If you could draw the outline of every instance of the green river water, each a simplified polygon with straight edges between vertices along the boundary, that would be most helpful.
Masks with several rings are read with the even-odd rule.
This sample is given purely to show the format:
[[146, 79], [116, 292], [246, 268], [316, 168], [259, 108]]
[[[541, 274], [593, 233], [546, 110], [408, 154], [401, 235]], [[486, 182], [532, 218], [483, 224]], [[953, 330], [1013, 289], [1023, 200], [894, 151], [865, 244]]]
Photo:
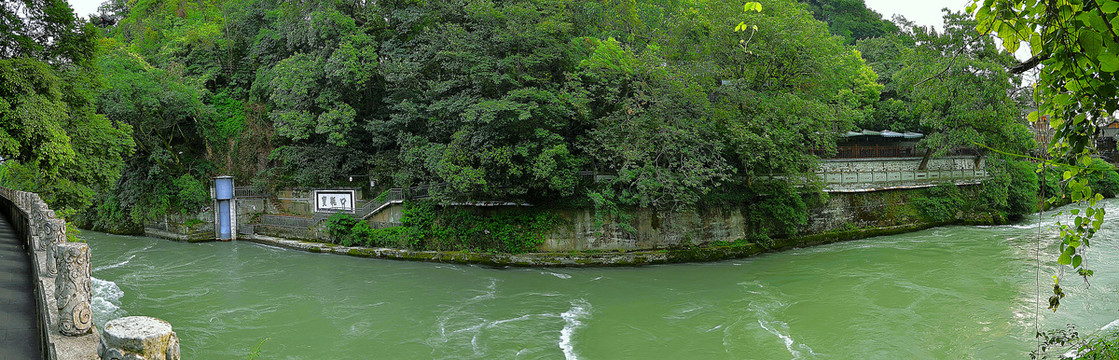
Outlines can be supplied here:
[[[97, 325], [119, 316], [150, 315], [170, 321], [180, 337], [184, 359], [245, 359], [251, 348], [265, 338], [260, 359], [872, 359], [1026, 359], [1034, 345], [1035, 283], [1034, 249], [1038, 244], [1037, 216], [1014, 225], [985, 227], [953, 226], [713, 263], [620, 268], [501, 268], [368, 259], [280, 249], [247, 242], [190, 244], [149, 238], [83, 232], [93, 251], [94, 307]], [[1108, 200], [1108, 219], [1090, 252], [1089, 263], [1097, 272], [1089, 288], [1072, 273], [1061, 277], [1068, 296], [1056, 314], [1041, 307], [1041, 328], [1050, 330], [1074, 322], [1084, 334], [1119, 325], [1119, 229], [1119, 202]], [[1048, 298], [1055, 267], [1041, 267], [1042, 298]], [[1055, 252], [1054, 232], [1044, 231], [1043, 258], [1047, 264]], [[1052, 226], [1053, 216], [1042, 216], [1042, 226]]]

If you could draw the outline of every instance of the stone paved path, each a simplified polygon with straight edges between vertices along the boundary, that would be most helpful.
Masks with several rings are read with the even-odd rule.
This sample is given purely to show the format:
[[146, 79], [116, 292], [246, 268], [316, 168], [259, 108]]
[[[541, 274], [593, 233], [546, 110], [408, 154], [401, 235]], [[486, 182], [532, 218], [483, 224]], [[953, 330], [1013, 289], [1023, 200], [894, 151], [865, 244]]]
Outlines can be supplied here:
[[21, 240], [14, 232], [7, 219], [0, 215], [0, 359], [41, 359], [33, 287], [31, 266], [29, 256], [24, 251]]

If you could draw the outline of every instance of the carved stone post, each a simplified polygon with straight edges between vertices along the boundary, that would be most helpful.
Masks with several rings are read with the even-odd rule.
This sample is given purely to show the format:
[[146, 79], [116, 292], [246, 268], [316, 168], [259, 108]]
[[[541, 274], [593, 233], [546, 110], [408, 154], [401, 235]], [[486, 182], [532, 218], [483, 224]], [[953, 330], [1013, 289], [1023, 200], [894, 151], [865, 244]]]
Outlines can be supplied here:
[[78, 336], [90, 333], [92, 326], [92, 319], [90, 306], [91, 300], [91, 282], [90, 251], [87, 244], [63, 242], [54, 245], [55, 258], [57, 259], [58, 276], [55, 278], [56, 290], [55, 294], [59, 311], [59, 329], [62, 334], [70, 336]]
[[41, 203], [29, 210], [29, 214], [32, 221], [31, 228], [31, 240], [33, 245], [33, 249], [37, 251], [43, 251], [48, 249], [46, 240], [50, 238], [51, 226], [48, 221], [53, 219], [52, 213], [45, 203]]
[[[43, 239], [46, 250], [46, 272], [48, 277], [53, 277], [57, 274], [58, 270], [57, 266], [61, 264], [56, 252], [55, 246], [61, 244], [67, 244], [66, 231], [66, 224], [64, 219], [50, 219], [45, 222], [49, 225], [49, 232]], [[87, 275], [88, 278], [88, 270]]]
[[41, 241], [42, 227], [43, 221], [41, 212], [37, 209], [24, 209], [27, 213], [28, 227], [29, 249], [32, 251], [36, 251], [40, 250], [41, 244], [40, 239]]
[[141, 316], [130, 316], [112, 320], [105, 324], [103, 333], [98, 349], [98, 357], [103, 360], [141, 359], [148, 360], [180, 360], [180, 349], [177, 335], [168, 322], [156, 318]]
[[47, 205], [42, 200], [37, 193], [30, 193], [29, 198], [30, 196], [30, 207], [33, 208], [38, 209], [40, 206], [40, 204], [45, 207]]

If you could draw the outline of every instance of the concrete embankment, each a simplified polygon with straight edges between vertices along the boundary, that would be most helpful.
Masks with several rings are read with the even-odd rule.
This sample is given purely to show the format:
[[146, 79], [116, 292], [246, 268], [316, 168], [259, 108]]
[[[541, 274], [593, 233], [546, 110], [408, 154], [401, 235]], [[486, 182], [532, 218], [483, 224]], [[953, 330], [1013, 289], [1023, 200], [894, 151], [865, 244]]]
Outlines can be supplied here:
[[268, 245], [317, 253], [398, 260], [501, 266], [576, 267], [629, 266], [715, 261], [747, 257], [763, 253], [865, 238], [875, 236], [889, 235], [921, 230], [945, 224], [927, 223], [923, 224], [837, 232], [787, 239], [779, 239], [767, 246], [750, 243], [736, 243], [720, 246], [702, 246], [672, 249], [632, 251], [581, 251], [510, 254], [451, 251], [421, 251], [402, 249], [344, 246], [326, 243], [286, 239], [262, 235], [245, 236], [241, 239]]

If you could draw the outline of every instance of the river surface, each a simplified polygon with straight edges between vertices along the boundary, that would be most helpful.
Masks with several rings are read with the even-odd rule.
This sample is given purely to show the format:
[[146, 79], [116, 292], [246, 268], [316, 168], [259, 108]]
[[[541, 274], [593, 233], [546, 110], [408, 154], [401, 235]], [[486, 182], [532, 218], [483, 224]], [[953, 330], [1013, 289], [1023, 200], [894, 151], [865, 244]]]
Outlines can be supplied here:
[[[168, 320], [180, 336], [184, 359], [245, 359], [253, 346], [267, 339], [260, 347], [262, 359], [842, 359], [1025, 359], [1035, 344], [1035, 248], [1040, 245], [1037, 215], [1015, 225], [986, 227], [954, 226], [795, 250], [732, 261], [628, 268], [502, 268], [369, 259], [280, 249], [247, 242], [190, 244], [150, 238], [83, 232], [93, 252], [95, 322], [99, 325], [119, 316], [148, 315]], [[1098, 272], [1088, 287], [1073, 273], [1060, 276], [1067, 296], [1056, 314], [1040, 306], [1040, 324], [1043, 331], [1075, 323], [1083, 334], [1119, 325], [1119, 212], [1119, 201], [1107, 200], [1108, 218], [1086, 261]], [[1041, 299], [1051, 294], [1055, 254], [1054, 230], [1042, 231]], [[1052, 227], [1054, 216], [1042, 215], [1042, 227]]]

